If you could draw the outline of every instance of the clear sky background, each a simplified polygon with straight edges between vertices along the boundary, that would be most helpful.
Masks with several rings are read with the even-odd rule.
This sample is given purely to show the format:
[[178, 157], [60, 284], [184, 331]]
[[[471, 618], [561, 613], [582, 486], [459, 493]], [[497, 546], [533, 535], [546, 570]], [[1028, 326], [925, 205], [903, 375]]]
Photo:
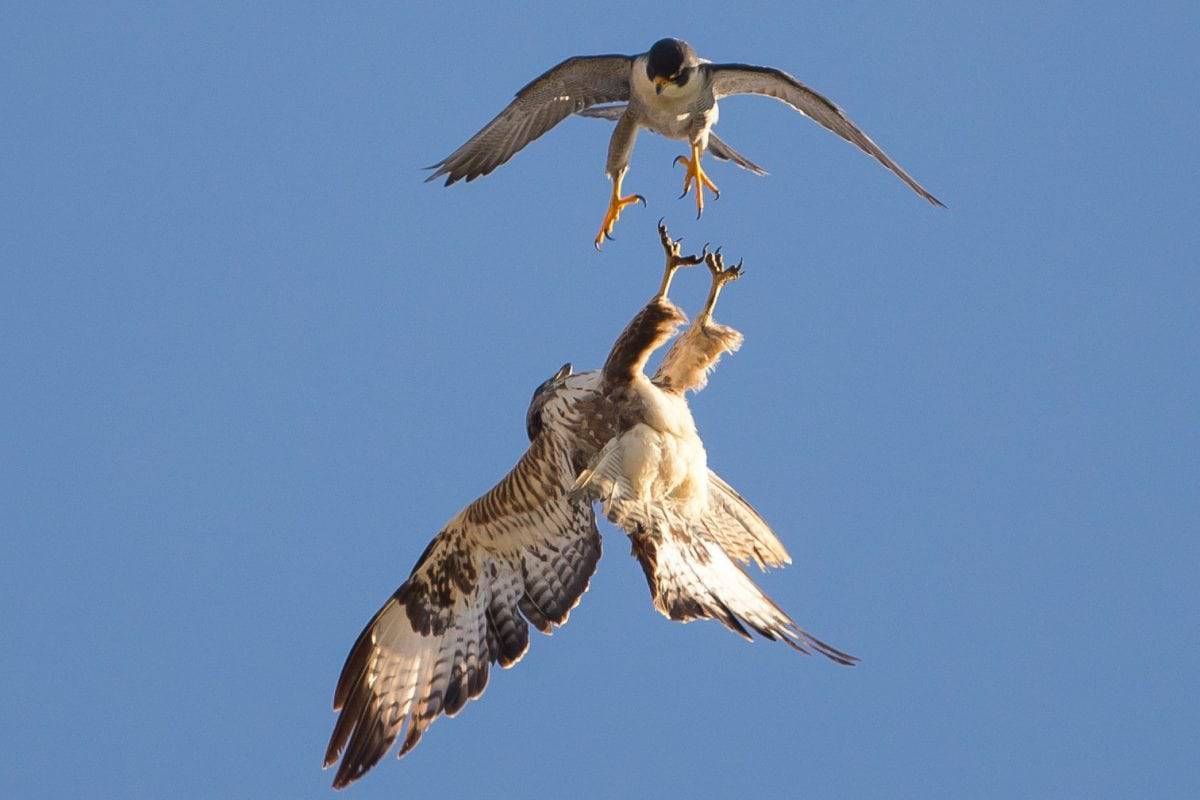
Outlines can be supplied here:
[[[747, 338], [693, 405], [713, 463], [771, 520], [797, 562], [761, 583], [803, 626], [863, 659], [851, 670], [762, 641], [749, 646], [712, 623], [673, 625], [655, 613], [625, 537], [604, 524], [605, 555], [585, 601], [553, 638], [535, 637], [527, 657], [454, 720], [439, 720], [410, 757], [386, 760], [349, 794], [356, 797], [1199, 797], [1200, 399], [1197, 155], [1200, 16], [1195, 3], [1069, 5], [1019, 2], [994, 13], [952, 3], [796, 5], [786, 12], [703, 1], [692, 4], [465, 6], [262, 4], [252, 10], [176, 4], [8, 7], [0, 34], [0, 533], [1, 796], [12, 797], [326, 798], [331, 774], [320, 769], [336, 676], [355, 636], [446, 519], [503, 475], [525, 447], [524, 415], [531, 390], [566, 360], [591, 369], [659, 279], [658, 217], [691, 244], [720, 243], [748, 269], [717, 312]], [[771, 170], [767, 179], [715, 163], [722, 196], [698, 223], [679, 193], [678, 144], [643, 134], [626, 185], [650, 203], [627, 212], [602, 255], [590, 247], [609, 192], [603, 169], [609, 123], [572, 118], [485, 180], [448, 189], [422, 183], [422, 172], [489, 120], [523, 83], [569, 54], [641, 51], [666, 34], [687, 37], [706, 58], [777, 64], [828, 95], [950, 208], [932, 209], [869, 158], [776, 103], [753, 97], [723, 102], [719, 134]], [[688, 273], [675, 297], [695, 310], [707, 280]]]

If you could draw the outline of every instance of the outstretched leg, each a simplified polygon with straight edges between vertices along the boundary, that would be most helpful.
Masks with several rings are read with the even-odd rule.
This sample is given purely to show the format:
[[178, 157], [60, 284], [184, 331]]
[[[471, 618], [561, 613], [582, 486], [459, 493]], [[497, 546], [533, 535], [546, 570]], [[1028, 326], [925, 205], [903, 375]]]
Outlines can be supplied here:
[[673, 164], [683, 163], [686, 168], [683, 191], [679, 198], [686, 196], [694, 181], [695, 185], [695, 197], [697, 209], [697, 220], [701, 217], [704, 206], [703, 190], [706, 188], [713, 192], [715, 199], [719, 199], [720, 192], [716, 185], [708, 178], [701, 165], [702, 149], [698, 143], [691, 143], [691, 158], [680, 155], [674, 160]]
[[658, 225], [659, 236], [665, 253], [665, 262], [663, 278], [658, 292], [653, 299], [666, 300], [670, 285], [675, 273], [682, 267], [696, 265], [705, 261], [708, 255], [707, 244], [700, 255], [682, 256], [681, 241], [672, 239], [664, 222], [661, 218]]
[[620, 193], [625, 170], [623, 169], [614, 176], [612, 183], [612, 192], [609, 205], [599, 230], [594, 241], [594, 245], [598, 251], [605, 239], [613, 239], [611, 234], [623, 208], [639, 201], [644, 207], [646, 203], [645, 198], [638, 194], [633, 194], [622, 197]]
[[715, 252], [704, 252], [704, 260], [710, 271], [712, 279], [710, 290], [704, 307], [697, 320], [706, 322], [712, 319], [713, 311], [722, 288], [727, 283], [737, 280], [743, 273], [741, 260], [735, 265], [727, 268], [719, 247]]

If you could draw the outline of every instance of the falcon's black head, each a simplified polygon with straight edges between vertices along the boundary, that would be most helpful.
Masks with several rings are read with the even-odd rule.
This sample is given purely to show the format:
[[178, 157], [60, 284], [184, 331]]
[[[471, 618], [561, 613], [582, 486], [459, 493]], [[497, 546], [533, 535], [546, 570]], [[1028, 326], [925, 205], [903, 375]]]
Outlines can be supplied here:
[[541, 414], [543, 406], [550, 396], [550, 391], [561, 381], [572, 374], [572, 365], [568, 362], [561, 367], [556, 373], [538, 387], [533, 394], [527, 413], [527, 419], [526, 423], [529, 440], [533, 441], [542, 429], [543, 425]]
[[679, 39], [667, 38], [658, 41], [652, 46], [647, 55], [646, 70], [649, 80], [655, 84], [656, 92], [661, 94], [664, 86], [670, 84], [681, 87], [688, 82], [698, 62], [696, 55], [689, 44]]

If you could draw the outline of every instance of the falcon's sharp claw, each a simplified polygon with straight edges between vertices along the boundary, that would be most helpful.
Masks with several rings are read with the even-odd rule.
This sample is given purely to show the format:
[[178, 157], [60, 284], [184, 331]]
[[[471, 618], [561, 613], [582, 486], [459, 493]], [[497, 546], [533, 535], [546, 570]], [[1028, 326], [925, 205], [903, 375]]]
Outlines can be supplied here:
[[623, 208], [631, 204], [639, 202], [646, 206], [645, 198], [636, 194], [623, 197], [620, 194], [621, 179], [618, 177], [614, 182], [610, 202], [599, 231], [594, 241], [598, 250], [605, 239], [610, 240], [614, 238], [611, 234]]
[[680, 155], [675, 158], [672, 165], [683, 163], [686, 169], [684, 179], [683, 192], [680, 196], [680, 200], [691, 190], [694, 180], [695, 186], [695, 195], [697, 207], [697, 220], [701, 217], [704, 206], [703, 189], [708, 189], [714, 193], [715, 198], [719, 198], [720, 192], [714, 183], [708, 178], [701, 165], [701, 158], [702, 152], [698, 145], [693, 144], [691, 150], [691, 157]]

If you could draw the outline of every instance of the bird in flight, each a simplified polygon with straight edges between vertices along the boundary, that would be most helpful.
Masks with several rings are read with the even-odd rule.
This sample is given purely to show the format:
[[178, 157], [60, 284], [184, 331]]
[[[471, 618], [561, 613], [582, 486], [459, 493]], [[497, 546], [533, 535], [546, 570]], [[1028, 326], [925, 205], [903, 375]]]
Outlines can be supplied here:
[[[684, 393], [701, 388], [720, 355], [741, 345], [741, 334], [711, 319], [722, 286], [738, 277], [741, 266], [727, 268], [717, 252], [687, 257], [659, 224], [667, 261], [659, 290], [622, 331], [601, 370], [574, 375], [568, 363], [534, 391], [526, 419], [530, 447], [501, 482], [454, 516], [427, 546], [410, 575], [367, 624], [348, 654], [335, 690], [333, 706], [339, 713], [324, 757], [326, 768], [340, 761], [332, 784], [339, 789], [364, 775], [404, 733], [399, 755], [409, 752], [439, 714], [453, 716], [484, 690], [492, 663], [511, 668], [528, 650], [530, 624], [545, 634], [562, 625], [587, 588], [602, 551], [592, 501], [601, 500], [607, 516], [626, 530], [646, 576], [655, 608], [672, 620], [716, 619], [749, 640], [751, 630], [805, 653], [816, 651], [841, 664], [852, 665], [857, 659], [806, 633], [756, 586], [738, 563], [771, 567], [791, 563], [787, 552], [763, 519], [737, 492], [709, 468]], [[687, 318], [667, 297], [672, 278], [680, 268], [707, 263], [714, 281], [704, 311], [675, 342], [652, 379], [643, 372], [649, 356], [669, 340]], [[659, 448], [659, 456], [641, 459], [651, 470], [636, 467], [644, 444]]]
[[703, 213], [705, 188], [719, 197], [719, 191], [702, 167], [701, 158], [705, 150], [762, 175], [763, 171], [715, 136], [711, 130], [718, 118], [718, 100], [731, 95], [756, 94], [776, 98], [873, 156], [923, 198], [935, 206], [944, 206], [881, 149], [832, 102], [779, 69], [735, 63], [715, 64], [699, 58], [687, 42], [667, 37], [655, 43], [646, 54], [579, 56], [567, 59], [518, 90], [515, 99], [488, 124], [447, 157], [431, 167], [430, 181], [445, 176], [445, 186], [488, 174], [574, 112], [617, 120], [609, 143], [606, 172], [612, 183], [610, 200], [594, 243], [598, 249], [610, 237], [623, 208], [645, 199], [639, 194], [622, 195], [622, 186], [639, 128], [645, 128], [670, 138], [688, 142], [691, 151], [674, 159], [685, 168], [682, 197], [693, 190], [698, 218]]

